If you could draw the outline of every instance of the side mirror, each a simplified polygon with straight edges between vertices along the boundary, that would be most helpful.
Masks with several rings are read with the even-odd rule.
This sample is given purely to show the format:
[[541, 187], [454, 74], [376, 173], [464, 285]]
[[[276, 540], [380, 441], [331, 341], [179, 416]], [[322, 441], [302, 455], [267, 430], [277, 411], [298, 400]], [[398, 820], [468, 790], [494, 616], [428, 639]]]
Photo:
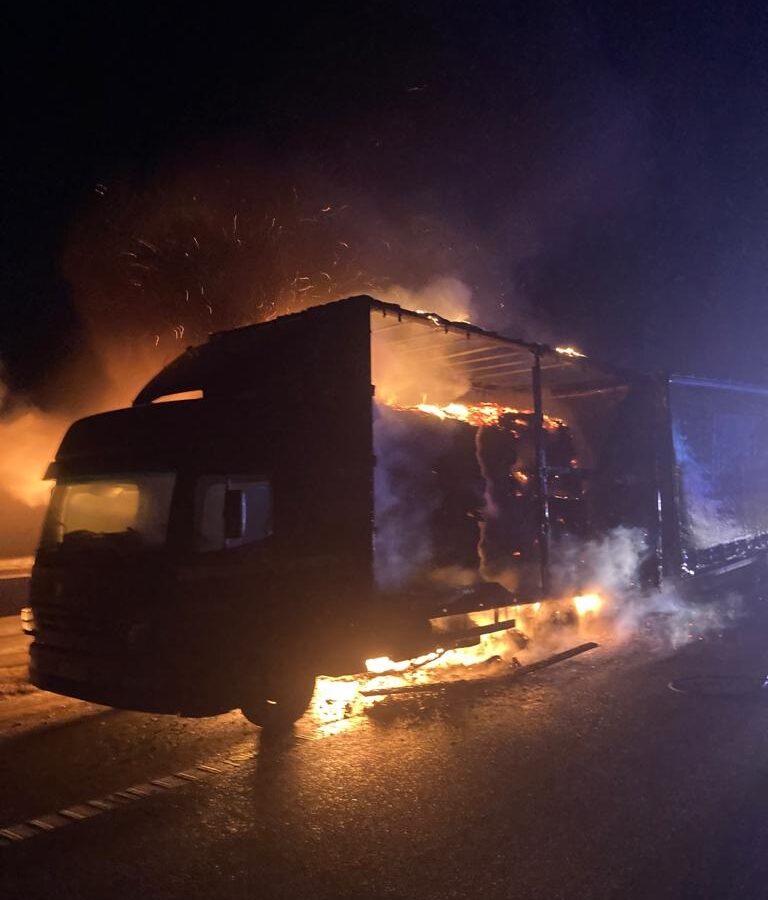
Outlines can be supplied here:
[[241, 490], [227, 489], [224, 498], [224, 539], [239, 539], [244, 536], [246, 525], [246, 497], [245, 492]]

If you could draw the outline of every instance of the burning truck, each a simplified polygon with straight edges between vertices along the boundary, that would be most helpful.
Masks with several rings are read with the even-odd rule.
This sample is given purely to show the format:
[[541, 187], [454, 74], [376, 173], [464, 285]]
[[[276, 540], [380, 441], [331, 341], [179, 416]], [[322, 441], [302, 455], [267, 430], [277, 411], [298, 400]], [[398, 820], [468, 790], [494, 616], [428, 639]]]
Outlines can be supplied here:
[[768, 473], [763, 450], [768, 433], [768, 389], [684, 378], [652, 377], [599, 365], [573, 350], [510, 339], [480, 328], [362, 296], [211, 336], [206, 344], [189, 349], [143, 387], [132, 407], [82, 419], [70, 427], [47, 474], [55, 482], [31, 581], [31, 608], [22, 615], [32, 635], [30, 671], [33, 683], [47, 690], [123, 708], [207, 716], [238, 708], [257, 725], [282, 726], [300, 718], [312, 696], [316, 675], [336, 676], [375, 668], [378, 660], [401, 661], [475, 644], [488, 634], [506, 633], [525, 644], [517, 622], [521, 610], [588, 589], [577, 566], [560, 564], [565, 548], [624, 525], [638, 535], [639, 579], [652, 586], [668, 575], [698, 582], [736, 572], [762, 560], [768, 548]]

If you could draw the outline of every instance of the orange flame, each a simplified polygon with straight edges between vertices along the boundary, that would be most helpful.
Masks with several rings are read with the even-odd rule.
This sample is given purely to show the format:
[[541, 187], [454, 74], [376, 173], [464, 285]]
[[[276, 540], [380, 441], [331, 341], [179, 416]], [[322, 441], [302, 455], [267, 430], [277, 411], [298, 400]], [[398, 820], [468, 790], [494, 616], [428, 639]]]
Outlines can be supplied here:
[[555, 348], [555, 349], [558, 354], [572, 358], [586, 358], [586, 354], [583, 353], [571, 346], [559, 346]]
[[582, 617], [599, 614], [603, 608], [604, 604], [603, 598], [598, 593], [587, 593], [589, 594], [578, 595], [573, 598], [573, 603], [579, 617]]
[[[423, 402], [413, 407], [395, 407], [403, 409], [408, 409], [432, 415], [443, 420], [450, 419], [464, 422], [474, 426], [494, 426], [498, 425], [502, 416], [508, 415], [521, 416], [515, 423], [521, 426], [527, 426], [531, 423], [521, 417], [534, 415], [530, 410], [521, 410], [491, 402], [485, 402], [478, 404], [466, 404], [453, 402], [443, 406]], [[548, 430], [553, 430], [564, 424], [561, 420], [545, 415], [543, 415], [544, 425]]]
[[[318, 677], [311, 710], [313, 720], [324, 728], [336, 731], [352, 725], [353, 720], [381, 701], [382, 697], [368, 697], [361, 694], [364, 690], [441, 682], [468, 678], [482, 678], [488, 671], [484, 665], [472, 672], [473, 667], [496, 659], [498, 665], [510, 664], [521, 652], [519, 645], [510, 638], [510, 630], [482, 635], [474, 646], [447, 650], [437, 649], [432, 653], [409, 660], [393, 660], [385, 656], [366, 660], [366, 673], [338, 678]], [[514, 615], [524, 631], [536, 627], [535, 622], [549, 620], [560, 621], [557, 608], [564, 604], [575, 610], [580, 620], [588, 621], [599, 616], [606, 606], [604, 598], [595, 592], [567, 598], [507, 608], [504, 612], [505, 618]], [[468, 619], [475, 625], [489, 624], [497, 611], [486, 610], [469, 614]]]

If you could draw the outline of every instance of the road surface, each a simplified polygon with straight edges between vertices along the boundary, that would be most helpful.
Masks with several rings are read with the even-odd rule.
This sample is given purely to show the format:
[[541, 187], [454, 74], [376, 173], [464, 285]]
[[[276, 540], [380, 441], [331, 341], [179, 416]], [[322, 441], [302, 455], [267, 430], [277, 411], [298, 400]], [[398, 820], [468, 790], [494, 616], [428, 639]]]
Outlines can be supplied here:
[[17, 613], [21, 607], [28, 604], [29, 577], [31, 572], [33, 561], [33, 557], [18, 557], [16, 558], [0, 558], [0, 618], [8, 615]]
[[481, 686], [444, 698], [414, 698], [323, 728], [306, 717], [288, 738], [267, 742], [235, 713], [200, 721], [113, 711], [36, 692], [0, 699], [0, 826], [12, 826], [0, 851], [0, 897], [17, 898], [457, 898], [718, 898], [766, 898], [768, 892], [768, 702], [758, 690], [730, 696], [674, 692], [668, 683], [696, 674], [757, 676], [768, 667], [768, 611], [759, 603], [731, 630], [691, 639], [678, 652], [649, 647], [645, 638], [617, 648], [611, 641], [594, 651], [506, 686]]

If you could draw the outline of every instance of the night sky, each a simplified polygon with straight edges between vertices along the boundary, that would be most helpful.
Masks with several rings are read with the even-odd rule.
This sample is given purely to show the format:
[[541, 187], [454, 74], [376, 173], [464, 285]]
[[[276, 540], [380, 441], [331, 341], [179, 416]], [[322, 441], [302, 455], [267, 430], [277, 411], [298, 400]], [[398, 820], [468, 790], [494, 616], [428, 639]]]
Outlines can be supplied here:
[[2, 170], [4, 210], [0, 348], [8, 404], [21, 395], [45, 408], [66, 405], [69, 363], [77, 359], [79, 378], [100, 378], [99, 341], [134, 341], [172, 353], [207, 333], [339, 294], [394, 284], [417, 290], [437, 277], [461, 278], [473, 291], [473, 321], [526, 337], [565, 340], [614, 363], [768, 381], [765, 353], [768, 185], [768, 17], [763, 4], [670, 4], [369, 2], [265, 7], [116, 4], [24, 8], [5, 19], [3, 51], [6, 137]]

